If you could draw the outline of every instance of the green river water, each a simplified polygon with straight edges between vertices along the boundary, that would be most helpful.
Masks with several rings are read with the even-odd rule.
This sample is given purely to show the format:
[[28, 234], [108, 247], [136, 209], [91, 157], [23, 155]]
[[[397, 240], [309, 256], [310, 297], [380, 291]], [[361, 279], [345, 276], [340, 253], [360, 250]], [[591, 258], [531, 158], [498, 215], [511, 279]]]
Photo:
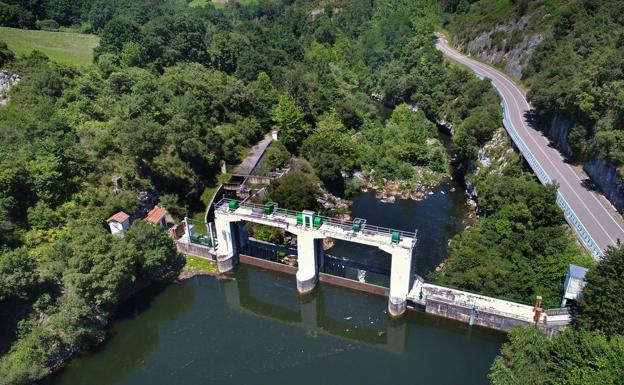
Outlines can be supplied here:
[[[125, 305], [118, 318], [112, 323], [109, 340], [98, 350], [73, 360], [68, 367], [46, 381], [48, 385], [268, 384], [275, 385], [364, 384], [486, 385], [489, 368], [506, 336], [501, 333], [409, 310], [400, 320], [390, 321], [386, 313], [387, 299], [320, 283], [313, 293], [304, 297], [298, 296], [294, 277], [246, 266], [238, 266], [227, 281], [208, 277], [198, 277], [141, 294]], [[367, 218], [369, 223], [412, 231], [417, 227], [419, 238], [414, 260], [416, 272], [423, 275], [432, 270], [445, 256], [449, 239], [461, 230], [466, 211], [463, 189], [451, 181], [442, 185], [423, 202], [397, 200], [393, 205], [376, 201], [373, 193], [363, 193], [353, 201], [353, 216]], [[389, 268], [389, 256], [372, 248], [363, 248], [344, 242], [338, 242], [331, 251], [335, 255]], [[366, 281], [381, 284], [385, 278], [366, 275]], [[352, 271], [350, 278], [359, 279]]]
[[487, 371], [504, 338], [504, 334], [412, 311], [397, 321], [390, 321], [386, 314], [386, 299], [323, 284], [312, 295], [302, 298], [296, 293], [294, 277], [240, 265], [230, 280], [218, 280], [211, 277], [198, 277], [144, 294], [127, 304], [120, 317], [112, 326], [110, 339], [98, 351], [77, 359], [47, 383], [60, 385], [167, 384], [378, 384], [390, 381], [395, 384], [459, 385], [487, 384]]

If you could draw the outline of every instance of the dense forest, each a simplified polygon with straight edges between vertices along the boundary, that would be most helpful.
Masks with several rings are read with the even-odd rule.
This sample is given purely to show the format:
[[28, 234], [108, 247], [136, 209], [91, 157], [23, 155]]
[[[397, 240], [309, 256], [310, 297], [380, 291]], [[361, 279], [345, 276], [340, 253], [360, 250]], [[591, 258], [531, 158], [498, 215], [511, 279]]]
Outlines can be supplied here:
[[[87, 349], [103, 340], [105, 326], [118, 304], [138, 289], [176, 274], [182, 263], [167, 235], [136, 221], [126, 238], [113, 240], [106, 228], [106, 217], [121, 209], [139, 218], [155, 199], [177, 216], [196, 210], [203, 187], [215, 181], [220, 162], [237, 163], [248, 147], [275, 126], [279, 129], [281, 146], [276, 146], [269, 157], [277, 163], [286, 163], [292, 154], [301, 158], [300, 166], [268, 189], [283, 207], [300, 208], [315, 206], [319, 188], [353, 189], [348, 173], [362, 169], [380, 184], [391, 178], [418, 184], [417, 175], [435, 179], [449, 174], [449, 158], [438, 138], [434, 122], [438, 115], [457, 124], [466, 161], [489, 136], [478, 127], [476, 116], [490, 120], [495, 129], [501, 113], [488, 83], [447, 65], [435, 49], [433, 32], [438, 16], [437, 4], [427, 1], [343, 2], [321, 8], [322, 12], [312, 17], [312, 3], [275, 2], [252, 6], [190, 8], [178, 2], [64, 2], [66, 19], [56, 16], [58, 1], [2, 4], [25, 15], [29, 27], [50, 19], [65, 27], [85, 26], [100, 35], [93, 66], [81, 69], [56, 63], [39, 53], [17, 58], [2, 46], [4, 67], [23, 76], [20, 84], [11, 91], [9, 104], [0, 110], [1, 165], [0, 202], [2, 253], [0, 275], [4, 316], [12, 327], [4, 331], [0, 371], [3, 384], [29, 383], [47, 374], [78, 350]], [[395, 111], [388, 120], [382, 120], [372, 94]], [[112, 177], [120, 177], [121, 186], [112, 184]], [[490, 99], [479, 97], [485, 90]]]
[[[526, 36], [539, 35], [544, 38], [536, 47], [522, 74], [522, 79], [528, 90], [528, 96], [544, 126], [556, 115], [563, 115], [572, 122], [568, 139], [576, 160], [582, 162], [598, 157], [616, 166], [622, 176], [622, 122], [624, 110], [622, 106], [624, 68], [622, 44], [624, 29], [624, 1], [532, 1], [449, 0], [440, 2], [444, 12], [443, 27], [465, 42], [491, 31], [492, 45], [506, 54]], [[589, 270], [582, 300], [572, 308], [576, 325], [549, 341], [533, 327], [513, 330], [491, 369], [490, 380], [493, 385], [522, 384], [533, 385], [624, 384], [624, 326], [621, 300], [619, 296], [624, 284], [622, 248], [612, 248], [598, 264]], [[451, 246], [448, 276], [439, 278], [449, 283], [476, 288], [487, 288], [486, 282], [498, 282], [486, 289], [497, 294], [523, 280], [519, 293], [534, 285], [553, 304], [558, 296], [557, 287], [548, 287], [547, 280], [536, 278], [549, 269], [542, 259], [534, 255], [534, 250], [541, 255], [549, 252], [538, 239], [529, 236], [517, 240], [518, 244], [525, 244], [523, 253], [514, 257], [529, 275], [517, 271], [510, 273], [504, 262], [495, 264], [501, 268], [484, 272], [478, 262], [483, 258], [497, 258], [499, 243], [486, 243], [510, 225], [493, 218], [501, 214], [497, 212], [479, 222], [476, 233], [465, 232]], [[493, 207], [487, 202], [489, 193], [498, 188], [500, 192], [525, 191], [520, 201], [529, 201], [535, 194], [504, 181], [506, 176], [487, 176], [482, 187], [481, 202], [486, 210], [504, 211], [501, 204], [494, 201]], [[540, 213], [532, 213], [518, 223], [520, 232], [541, 222], [542, 230], [537, 232], [553, 239], [560, 239], [560, 230], [546, 223], [560, 215], [547, 216], [548, 206], [543, 206]], [[574, 260], [573, 246], [561, 243], [562, 248], [555, 252]], [[521, 21], [522, 28], [509, 27]]]
[[[528, 89], [528, 97], [546, 127], [553, 116], [562, 115], [571, 121], [571, 128], [567, 138], [576, 161], [582, 162], [598, 157], [616, 166], [620, 175], [624, 177], [624, 133], [622, 129], [624, 121], [624, 49], [624, 5], [623, 1], [601, 0], [548, 1], [538, 0], [504, 1], [466, 1], [448, 0], [441, 2], [445, 11], [446, 28], [465, 41], [476, 38], [480, 33], [492, 30], [492, 44], [501, 47], [505, 54], [527, 35], [535, 34], [543, 37], [521, 74]], [[498, 24], [513, 23], [521, 19], [526, 21], [522, 29], [495, 28]]]
[[616, 385], [624, 383], [624, 304], [620, 294], [624, 287], [624, 251], [621, 247], [609, 249], [596, 268], [589, 271], [586, 278], [587, 284], [583, 292], [583, 297], [574, 308], [576, 323], [573, 328], [568, 328], [550, 341], [534, 327], [519, 328], [512, 331], [508, 342], [502, 348], [500, 356], [496, 358], [490, 372], [491, 385], [525, 384], [530, 385]]
[[[452, 151], [460, 172], [470, 175], [479, 152], [501, 126], [499, 99], [489, 83], [445, 61], [435, 48], [433, 31], [441, 24], [442, 13], [438, 3], [428, 0], [335, 1], [321, 6], [315, 1], [280, 1], [191, 8], [184, 1], [60, 0], [21, 1], [5, 0], [0, 3], [0, 24], [26, 28], [55, 29], [64, 27], [100, 35], [93, 65], [82, 69], [56, 63], [38, 52], [18, 58], [0, 43], [0, 65], [23, 78], [11, 91], [8, 105], [0, 108], [0, 317], [12, 327], [0, 332], [0, 384], [27, 384], [46, 375], [76, 352], [100, 343], [105, 337], [105, 328], [118, 305], [142, 287], [176, 276], [184, 263], [167, 234], [138, 220], [123, 239], [112, 237], [106, 229], [106, 218], [121, 209], [139, 218], [156, 200], [178, 217], [202, 208], [199, 198], [205, 186], [215, 183], [221, 161], [236, 164], [254, 142], [275, 127], [280, 130], [280, 141], [267, 156], [278, 167], [298, 158], [292, 172], [268, 186], [270, 197], [287, 209], [315, 208], [321, 188], [347, 195], [359, 187], [352, 176], [359, 169], [380, 185], [396, 179], [406, 186], [449, 176], [451, 159], [438, 139], [436, 121], [452, 126]], [[555, 190], [540, 185], [516, 155], [499, 173], [478, 175], [476, 182], [482, 219], [452, 241], [447, 268], [431, 278], [448, 284], [529, 302], [539, 293], [550, 304], [555, 304], [568, 262], [586, 263], [585, 254], [573, 239], [555, 202]], [[394, 110], [386, 120], [379, 113], [380, 103]], [[120, 177], [121, 186], [114, 186], [112, 177]]]

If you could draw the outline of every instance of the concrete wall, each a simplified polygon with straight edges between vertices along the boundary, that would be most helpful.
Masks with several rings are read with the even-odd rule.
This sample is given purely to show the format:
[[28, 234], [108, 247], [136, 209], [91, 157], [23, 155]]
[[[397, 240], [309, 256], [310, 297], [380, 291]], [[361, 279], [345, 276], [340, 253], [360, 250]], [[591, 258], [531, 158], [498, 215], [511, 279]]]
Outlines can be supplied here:
[[[425, 311], [428, 313], [437, 315], [467, 323], [471, 322], [470, 321], [472, 309], [442, 301], [428, 298], [426, 302]], [[473, 324], [497, 330], [507, 331], [519, 325], [527, 325], [530, 323], [498, 314], [490, 313], [483, 311], [479, 311], [476, 316]]]
[[211, 260], [215, 260], [215, 256], [211, 252], [212, 249], [206, 246], [192, 243], [188, 243], [178, 240], [176, 243], [176, 248], [179, 253], [191, 256], [198, 256], [211, 259]]

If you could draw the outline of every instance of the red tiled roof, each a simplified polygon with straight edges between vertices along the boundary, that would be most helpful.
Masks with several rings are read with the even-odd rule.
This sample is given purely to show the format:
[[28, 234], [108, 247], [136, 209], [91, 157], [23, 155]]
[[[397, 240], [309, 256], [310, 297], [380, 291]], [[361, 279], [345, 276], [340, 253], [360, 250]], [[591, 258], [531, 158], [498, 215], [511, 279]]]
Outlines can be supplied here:
[[114, 222], [122, 223], [129, 219], [130, 217], [129, 215], [122, 211], [121, 211], [111, 216], [107, 221], [107, 222], [116, 221]]
[[144, 220], [153, 224], [157, 224], [165, 217], [167, 213], [166, 209], [162, 208], [158, 206], [155, 206], [147, 215], [144, 219]]

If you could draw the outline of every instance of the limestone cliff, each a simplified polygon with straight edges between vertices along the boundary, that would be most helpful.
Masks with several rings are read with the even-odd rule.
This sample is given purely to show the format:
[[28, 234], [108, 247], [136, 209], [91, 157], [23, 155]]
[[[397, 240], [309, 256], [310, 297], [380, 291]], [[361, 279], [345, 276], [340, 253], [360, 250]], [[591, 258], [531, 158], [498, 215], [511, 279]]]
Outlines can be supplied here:
[[493, 29], [484, 32], [468, 40], [460, 38], [459, 35], [454, 35], [452, 41], [453, 45], [459, 49], [472, 55], [477, 57], [482, 60], [503, 68], [507, 73], [518, 79], [522, 79], [522, 71], [527, 64], [535, 48], [543, 39], [543, 33], [533, 33], [525, 34], [531, 19], [527, 16], [524, 16], [519, 19], [510, 21], [496, 25]]

